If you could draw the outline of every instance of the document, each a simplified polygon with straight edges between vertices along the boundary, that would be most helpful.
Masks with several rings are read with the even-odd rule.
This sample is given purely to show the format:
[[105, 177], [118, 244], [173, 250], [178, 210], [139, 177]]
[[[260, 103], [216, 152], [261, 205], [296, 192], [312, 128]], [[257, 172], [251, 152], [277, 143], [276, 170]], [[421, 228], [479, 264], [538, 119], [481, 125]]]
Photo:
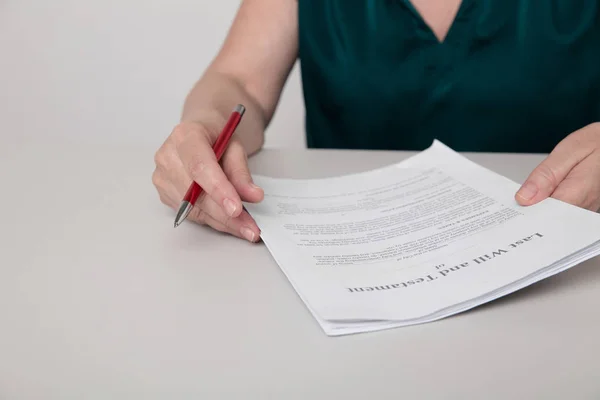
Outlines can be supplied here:
[[263, 241], [299, 296], [327, 335], [333, 336], [379, 330], [435, 321], [491, 301], [572, 267], [600, 253], [600, 215], [553, 199], [528, 207], [519, 206], [514, 199], [518, 184], [471, 161], [436, 140], [428, 149], [399, 163], [367, 172], [323, 179], [280, 179], [255, 175], [254, 180], [266, 191], [262, 203], [244, 205], [260, 227]]

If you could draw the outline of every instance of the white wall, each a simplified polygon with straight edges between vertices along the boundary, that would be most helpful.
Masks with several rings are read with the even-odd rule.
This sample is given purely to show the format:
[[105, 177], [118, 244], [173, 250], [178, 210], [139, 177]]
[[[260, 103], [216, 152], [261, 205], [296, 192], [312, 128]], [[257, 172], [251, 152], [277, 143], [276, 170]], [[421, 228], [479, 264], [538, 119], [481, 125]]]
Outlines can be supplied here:
[[[177, 122], [185, 95], [218, 50], [239, 5], [238, 0], [0, 0], [0, 134], [78, 135], [85, 138], [138, 143], [143, 141], [157, 147]], [[298, 69], [296, 67], [285, 90], [275, 117], [267, 132], [267, 147], [304, 147], [303, 107]]]

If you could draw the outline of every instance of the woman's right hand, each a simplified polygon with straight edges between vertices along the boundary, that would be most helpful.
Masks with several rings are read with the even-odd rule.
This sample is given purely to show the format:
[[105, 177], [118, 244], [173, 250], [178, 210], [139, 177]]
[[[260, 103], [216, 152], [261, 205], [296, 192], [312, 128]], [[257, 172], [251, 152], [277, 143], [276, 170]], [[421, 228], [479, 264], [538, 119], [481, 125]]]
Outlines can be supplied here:
[[254, 184], [248, 167], [246, 153], [240, 142], [233, 137], [219, 164], [213, 151], [212, 146], [220, 131], [216, 128], [212, 129], [206, 124], [195, 122], [185, 122], [178, 124], [155, 155], [155, 168], [152, 179], [162, 202], [176, 211], [193, 179], [204, 190], [186, 219], [201, 224], [205, 224], [219, 231], [229, 233], [252, 242], [259, 241], [260, 231], [254, 220], [242, 207], [242, 201], [251, 202], [260, 202], [264, 194], [262, 190]]

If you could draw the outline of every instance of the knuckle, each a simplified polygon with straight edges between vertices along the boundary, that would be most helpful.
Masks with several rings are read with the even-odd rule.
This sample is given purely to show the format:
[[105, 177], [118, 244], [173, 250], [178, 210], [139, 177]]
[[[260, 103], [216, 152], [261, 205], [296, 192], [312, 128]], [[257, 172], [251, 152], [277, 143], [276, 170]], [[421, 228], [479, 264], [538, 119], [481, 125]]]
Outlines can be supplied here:
[[153, 174], [152, 175], [152, 182], [155, 187], [159, 187], [161, 182], [161, 178], [160, 178], [158, 170], [155, 170]]
[[212, 196], [226, 195], [226, 181], [223, 181], [222, 174], [211, 165], [207, 163], [202, 163], [199, 161], [197, 165], [194, 166], [194, 171], [190, 171], [193, 179], [201, 181], [203, 189]]
[[189, 217], [194, 221], [202, 225], [206, 224], [207, 217], [206, 213], [203, 209], [198, 207], [194, 207], [190, 212], [190, 213]]
[[189, 131], [188, 125], [184, 123], [179, 123], [174, 127], [172, 131], [171, 136], [175, 142], [176, 142], [180, 140], [186, 136], [188, 131]]
[[178, 147], [185, 143], [194, 132], [193, 128], [189, 124], [181, 123], [174, 127], [172, 134], [171, 133], [172, 140], [175, 146]]
[[188, 170], [192, 178], [197, 179], [203, 176], [206, 171], [207, 166], [205, 161], [199, 156], [195, 156], [190, 159], [188, 166]]
[[243, 166], [236, 166], [230, 169], [230, 175], [232, 180], [239, 181], [249, 180], [250, 178], [250, 174], [248, 170], [248, 169]]
[[154, 162], [157, 167], [165, 168], [167, 169], [174, 164], [174, 161], [177, 157], [175, 148], [173, 146], [172, 142], [168, 141], [164, 143], [154, 155]]
[[171, 137], [176, 147], [178, 147], [192, 138], [198, 138], [206, 136], [206, 129], [201, 124], [195, 123], [186, 122], [182, 122], [175, 126], [172, 132]]
[[211, 192], [222, 191], [224, 185], [222, 183], [219, 178], [215, 176], [211, 176], [211, 177], [207, 184], [208, 187]]
[[551, 187], [556, 187], [558, 184], [558, 180], [556, 174], [550, 167], [545, 164], [541, 164], [538, 169], [537, 174], [542, 181], [546, 184]]
[[154, 155], [154, 162], [156, 166], [166, 165], [166, 159], [165, 152], [166, 154], [164, 147], [161, 147]]
[[167, 181], [164, 176], [162, 171], [158, 168], [153, 172], [152, 177], [152, 183], [157, 189], [161, 189], [165, 187]]

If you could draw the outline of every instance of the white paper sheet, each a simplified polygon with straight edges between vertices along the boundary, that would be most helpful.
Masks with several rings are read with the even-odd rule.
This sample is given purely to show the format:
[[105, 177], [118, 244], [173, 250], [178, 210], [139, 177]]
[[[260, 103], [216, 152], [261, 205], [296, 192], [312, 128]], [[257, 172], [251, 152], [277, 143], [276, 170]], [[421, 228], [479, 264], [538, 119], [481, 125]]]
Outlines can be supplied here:
[[472, 162], [437, 141], [429, 149], [398, 164], [363, 173], [324, 179], [294, 180], [254, 176], [255, 182], [265, 189], [265, 200], [259, 204], [245, 204], [261, 229], [263, 241], [306, 305], [328, 336], [370, 331], [431, 321], [463, 311], [514, 291], [573, 266], [598, 254], [600, 237], [600, 215], [551, 199], [531, 207], [521, 207], [513, 199], [519, 185]]

